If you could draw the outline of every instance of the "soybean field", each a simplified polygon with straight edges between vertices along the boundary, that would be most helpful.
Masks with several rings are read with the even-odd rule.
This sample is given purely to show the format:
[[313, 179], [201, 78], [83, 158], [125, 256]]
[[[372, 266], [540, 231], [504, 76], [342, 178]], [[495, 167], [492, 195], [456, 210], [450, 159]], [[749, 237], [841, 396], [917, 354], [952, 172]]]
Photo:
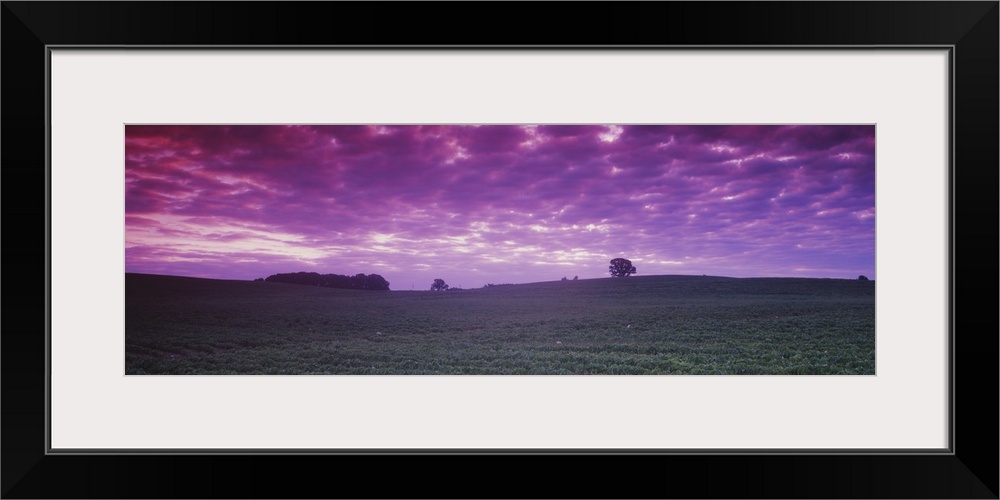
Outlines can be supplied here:
[[283, 283], [219, 280], [129, 273], [125, 274], [124, 370], [127, 375], [875, 375], [875, 281], [801, 278], [741, 278], [671, 275], [555, 281], [451, 291], [381, 291], [336, 289]]

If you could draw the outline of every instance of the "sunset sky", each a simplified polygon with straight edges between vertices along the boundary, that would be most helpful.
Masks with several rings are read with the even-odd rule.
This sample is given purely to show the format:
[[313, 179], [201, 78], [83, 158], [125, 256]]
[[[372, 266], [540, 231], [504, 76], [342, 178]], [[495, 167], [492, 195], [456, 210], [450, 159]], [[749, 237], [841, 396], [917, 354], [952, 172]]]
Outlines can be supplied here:
[[684, 274], [734, 276], [875, 277], [875, 125], [784, 126], [518, 125], [375, 126], [129, 125], [125, 127], [125, 271], [226, 279], [252, 279], [278, 273], [305, 271], [340, 274], [377, 273], [389, 281], [392, 290], [427, 290], [436, 277], [455, 287], [474, 288], [489, 283], [514, 283], [607, 277], [609, 260], [625, 256], [637, 269], [637, 275]]

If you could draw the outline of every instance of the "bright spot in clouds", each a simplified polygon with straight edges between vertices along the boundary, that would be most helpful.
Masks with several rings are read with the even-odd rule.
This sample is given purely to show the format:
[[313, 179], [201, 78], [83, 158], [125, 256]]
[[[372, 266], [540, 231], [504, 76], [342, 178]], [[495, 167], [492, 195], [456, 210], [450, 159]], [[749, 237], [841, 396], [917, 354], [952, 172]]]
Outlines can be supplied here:
[[598, 135], [599, 139], [604, 142], [608, 142], [610, 143], [615, 142], [622, 133], [624, 128], [614, 125], [609, 125], [607, 132]]
[[393, 240], [392, 235], [388, 234], [382, 234], [376, 233], [371, 236], [372, 241], [376, 243], [387, 243]]
[[380, 273], [395, 290], [427, 289], [435, 277], [468, 288], [490, 283], [510, 283], [607, 276], [608, 260], [617, 257], [631, 258], [640, 275], [683, 273], [735, 276], [875, 277], [875, 126], [663, 126], [643, 125], [325, 126], [128, 126], [125, 140], [126, 271], [233, 279], [252, 279], [278, 273], [302, 271], [343, 274]]

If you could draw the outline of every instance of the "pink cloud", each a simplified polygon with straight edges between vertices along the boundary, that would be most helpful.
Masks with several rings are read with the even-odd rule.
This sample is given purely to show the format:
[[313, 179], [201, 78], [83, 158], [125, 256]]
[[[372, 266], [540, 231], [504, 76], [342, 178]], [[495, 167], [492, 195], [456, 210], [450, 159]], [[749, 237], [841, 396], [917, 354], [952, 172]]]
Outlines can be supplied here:
[[566, 274], [593, 277], [606, 276], [606, 261], [627, 252], [642, 274], [811, 275], [837, 277], [874, 276], [874, 126], [483, 126], [127, 126], [126, 134], [126, 271], [246, 279], [274, 273], [307, 270], [342, 274], [379, 273], [391, 282], [420, 281], [448, 272], [471, 279], [469, 287], [485, 283], [554, 280]]

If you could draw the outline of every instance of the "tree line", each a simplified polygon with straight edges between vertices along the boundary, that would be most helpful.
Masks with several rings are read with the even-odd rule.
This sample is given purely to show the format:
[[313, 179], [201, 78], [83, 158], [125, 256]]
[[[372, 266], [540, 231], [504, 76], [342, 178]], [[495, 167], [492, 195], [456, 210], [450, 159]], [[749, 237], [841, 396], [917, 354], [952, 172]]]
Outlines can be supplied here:
[[389, 290], [389, 282], [377, 274], [366, 275], [362, 273], [351, 276], [332, 274], [321, 274], [314, 272], [299, 272], [295, 273], [282, 273], [269, 276], [262, 281], [297, 284], [344, 289], [375, 290]]

